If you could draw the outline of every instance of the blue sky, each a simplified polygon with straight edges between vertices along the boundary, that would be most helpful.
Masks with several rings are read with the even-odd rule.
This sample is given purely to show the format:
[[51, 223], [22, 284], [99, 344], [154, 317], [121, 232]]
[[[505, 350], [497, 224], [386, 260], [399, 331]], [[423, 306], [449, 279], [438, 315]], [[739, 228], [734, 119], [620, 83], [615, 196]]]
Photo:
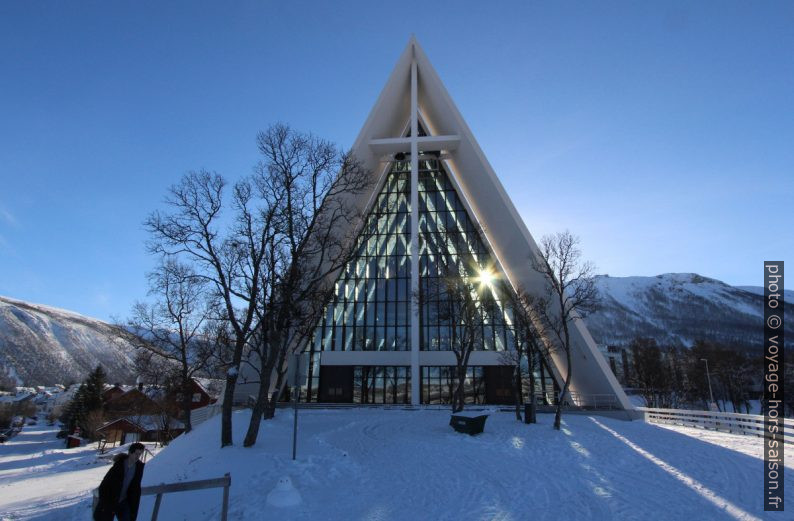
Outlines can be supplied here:
[[236, 179], [249, 173], [256, 160], [255, 134], [280, 120], [350, 147], [411, 33], [415, 33], [535, 238], [567, 228], [581, 237], [584, 253], [604, 273], [616, 276], [695, 272], [738, 285], [761, 285], [763, 260], [792, 260], [794, 215], [794, 5], [790, 2], [642, 2], [555, 3], [505, 2], [190, 2], [0, 2], [0, 295], [66, 308], [103, 319], [126, 316], [135, 300], [146, 296], [145, 274], [155, 263], [145, 252], [143, 218], [161, 205], [167, 188], [188, 170], [206, 168]]

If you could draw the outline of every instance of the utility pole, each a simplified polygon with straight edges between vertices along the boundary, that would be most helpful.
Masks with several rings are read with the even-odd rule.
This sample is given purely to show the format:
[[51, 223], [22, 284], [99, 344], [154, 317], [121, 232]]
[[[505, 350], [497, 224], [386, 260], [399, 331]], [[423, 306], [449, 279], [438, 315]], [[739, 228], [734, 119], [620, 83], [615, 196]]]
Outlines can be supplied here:
[[296, 460], [298, 420], [298, 405], [300, 390], [300, 382], [305, 381], [306, 377], [306, 372], [308, 365], [308, 355], [304, 354], [294, 353], [292, 362], [288, 366], [288, 370], [287, 381], [292, 380], [293, 384], [292, 390], [293, 412], [294, 419], [293, 424], [293, 435], [292, 460]]

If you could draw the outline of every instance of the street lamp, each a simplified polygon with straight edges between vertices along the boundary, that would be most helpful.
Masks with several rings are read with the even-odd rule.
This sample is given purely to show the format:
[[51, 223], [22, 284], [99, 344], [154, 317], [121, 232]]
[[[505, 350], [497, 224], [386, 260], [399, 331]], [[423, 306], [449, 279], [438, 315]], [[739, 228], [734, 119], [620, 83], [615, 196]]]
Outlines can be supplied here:
[[708, 363], [707, 359], [703, 358], [699, 359], [704, 362], [706, 366], [707, 378], [709, 388], [710, 398], [710, 409], [714, 410], [715, 408], [716, 410], [716, 404], [714, 401], [711, 384], [710, 380], [710, 376], [708, 367]]

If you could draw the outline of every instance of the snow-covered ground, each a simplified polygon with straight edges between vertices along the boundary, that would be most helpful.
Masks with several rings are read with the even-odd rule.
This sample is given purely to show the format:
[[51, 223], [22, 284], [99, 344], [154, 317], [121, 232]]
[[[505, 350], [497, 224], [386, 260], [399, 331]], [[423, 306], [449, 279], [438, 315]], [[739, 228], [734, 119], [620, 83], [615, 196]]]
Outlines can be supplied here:
[[[241, 446], [248, 418], [247, 410], [235, 413], [234, 447], [219, 449], [219, 416], [174, 441], [146, 466], [143, 485], [218, 477], [229, 471], [232, 477], [230, 519], [235, 520], [522, 520], [659, 520], [788, 519], [792, 516], [763, 512], [762, 446], [759, 438], [596, 417], [565, 415], [563, 432], [551, 429], [552, 415], [540, 414], [537, 426], [518, 423], [510, 413], [492, 412], [483, 434], [472, 437], [451, 430], [447, 410], [301, 410], [297, 461], [291, 461], [292, 413], [283, 409], [274, 420], [263, 423], [258, 444], [249, 450]], [[88, 520], [89, 490], [97, 485], [107, 467], [90, 464], [77, 474], [77, 464], [62, 459], [66, 450], [37, 451], [28, 469], [20, 465], [21, 447], [15, 457], [0, 445], [0, 511], [9, 519]], [[159, 517], [166, 521], [219, 519], [222, 493], [220, 488], [165, 495]], [[267, 504], [267, 495], [282, 477], [289, 477], [304, 501], [298, 506], [280, 508]], [[154, 498], [142, 499], [140, 519], [149, 518]], [[794, 483], [794, 459], [786, 461], [786, 480]], [[41, 464], [34, 459], [51, 456]]]
[[[43, 425], [27, 426], [16, 436], [4, 444], [0, 444], [0, 521], [43, 520], [51, 521], [90, 520], [90, 495], [109, 468], [109, 458], [98, 457], [97, 445], [93, 443], [77, 448], [65, 449], [65, 440], [56, 438], [57, 427]], [[158, 450], [147, 444], [155, 455]]]

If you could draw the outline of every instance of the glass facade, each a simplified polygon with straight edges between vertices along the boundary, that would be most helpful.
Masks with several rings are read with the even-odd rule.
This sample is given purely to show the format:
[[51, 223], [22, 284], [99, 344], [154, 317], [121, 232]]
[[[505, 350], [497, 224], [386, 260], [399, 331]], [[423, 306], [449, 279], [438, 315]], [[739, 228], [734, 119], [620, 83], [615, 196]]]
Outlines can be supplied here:
[[353, 385], [353, 403], [370, 404], [411, 404], [410, 390], [411, 382], [410, 367], [406, 366], [356, 366], [354, 370]]
[[443, 291], [438, 291], [440, 277], [444, 277], [451, 273], [461, 274], [474, 281], [481, 280], [483, 273], [488, 273], [489, 282], [474, 282], [479, 289], [472, 294], [478, 299], [481, 315], [476, 322], [481, 329], [478, 335], [478, 349], [503, 351], [507, 348], [515, 349], [515, 334], [510, 306], [504, 302], [504, 296], [509, 289], [496, 273], [495, 263], [455, 190], [439, 159], [419, 160], [419, 226], [420, 314], [420, 350], [446, 351], [451, 349], [452, 324], [442, 318], [445, 314], [442, 299], [447, 298]]
[[[368, 217], [357, 245], [357, 257], [346, 266], [337, 280], [333, 297], [314, 336], [313, 351], [410, 351], [411, 262], [410, 245], [410, 161], [395, 161]], [[449, 325], [438, 321], [439, 293], [430, 291], [435, 279], [443, 275], [443, 267], [455, 266], [475, 280], [484, 271], [495, 272], [494, 263], [438, 159], [424, 159], [420, 162], [419, 193], [420, 345], [422, 350], [449, 350]], [[483, 329], [480, 350], [499, 350], [515, 347], [515, 335], [512, 323], [512, 312], [501, 298], [505, 284], [497, 278], [482, 287], [482, 319], [478, 321]]]
[[[421, 387], [422, 397], [421, 403], [432, 404], [451, 404], [454, 391], [457, 383], [455, 366], [423, 366], [421, 370], [422, 383]], [[464, 385], [464, 404], [480, 404], [485, 403], [485, 383], [483, 367], [476, 367], [468, 366]]]
[[[397, 155], [373, 204], [356, 244], [356, 255], [341, 272], [335, 284], [333, 295], [313, 335], [308, 379], [301, 398], [310, 401], [338, 401], [350, 399], [356, 404], [411, 404], [411, 369], [405, 366], [370, 366], [351, 363], [350, 372], [322, 368], [321, 353], [331, 351], [391, 351], [406, 352], [411, 350], [411, 162], [402, 155]], [[431, 152], [421, 156], [418, 162], [419, 325], [420, 351], [451, 351], [453, 322], [442, 310], [449, 299], [440, 288], [442, 278], [454, 272], [471, 283], [476, 304], [477, 350], [498, 351], [516, 348], [516, 339], [512, 309], [504, 297], [510, 286], [500, 277], [495, 263], [437, 154]], [[450, 403], [453, 386], [453, 366], [421, 367], [420, 403]], [[466, 382], [466, 403], [486, 403], [486, 379], [483, 367], [469, 367]]]
[[410, 234], [410, 161], [396, 161], [367, 219], [357, 244], [357, 257], [346, 266], [337, 280], [333, 297], [316, 332], [312, 346], [314, 351], [410, 351]]
[[[544, 359], [538, 355], [538, 363], [534, 364], [536, 368], [535, 373], [536, 378], [535, 387], [535, 393], [540, 403], [549, 405], [557, 403], [558, 394], [560, 389], [552, 375], [551, 371]], [[528, 399], [528, 389], [524, 392], [525, 399]]]

